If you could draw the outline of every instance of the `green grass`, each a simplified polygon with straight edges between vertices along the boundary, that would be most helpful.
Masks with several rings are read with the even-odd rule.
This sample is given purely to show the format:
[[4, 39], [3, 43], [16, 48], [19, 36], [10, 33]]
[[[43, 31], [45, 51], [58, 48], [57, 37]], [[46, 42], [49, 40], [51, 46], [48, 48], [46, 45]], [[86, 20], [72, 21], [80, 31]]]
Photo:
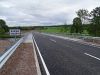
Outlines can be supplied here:
[[[47, 27], [39, 31], [44, 32], [57, 33], [70, 33], [70, 27], [68, 27], [65, 29], [64, 29], [60, 27]], [[84, 29], [82, 34], [88, 34], [88, 31]]]
[[[0, 34], [0, 38], [15, 38], [15, 36], [11, 36], [7, 34]], [[16, 36], [16, 38], [20, 38], [22, 36]]]
[[40, 31], [43, 32], [54, 33], [55, 32], [56, 33], [60, 32], [60, 29], [55, 27], [49, 28], [49, 27]]
[[41, 32], [48, 33], [61, 35], [66, 36], [76, 37], [85, 36], [89, 36], [88, 32], [86, 31], [88, 30], [84, 30], [82, 34], [74, 33], [70, 33], [70, 28], [69, 27], [65, 29], [64, 29], [60, 27], [48, 27], [39, 31]]
[[42, 31], [40, 32], [52, 33], [69, 33], [69, 29], [66, 31], [65, 31], [60, 27], [48, 27], [39, 31]]

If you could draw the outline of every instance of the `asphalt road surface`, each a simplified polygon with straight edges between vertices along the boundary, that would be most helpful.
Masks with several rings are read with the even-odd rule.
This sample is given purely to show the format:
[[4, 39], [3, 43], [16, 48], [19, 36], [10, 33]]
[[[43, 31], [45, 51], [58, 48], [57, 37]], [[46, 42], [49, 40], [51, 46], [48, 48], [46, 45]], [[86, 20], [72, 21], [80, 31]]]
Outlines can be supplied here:
[[33, 33], [34, 36], [37, 44], [42, 55], [48, 69], [50, 73], [50, 75], [100, 75], [100, 48], [94, 47], [87, 45], [82, 44], [77, 42], [63, 39], [55, 37], [45, 35], [38, 33]]

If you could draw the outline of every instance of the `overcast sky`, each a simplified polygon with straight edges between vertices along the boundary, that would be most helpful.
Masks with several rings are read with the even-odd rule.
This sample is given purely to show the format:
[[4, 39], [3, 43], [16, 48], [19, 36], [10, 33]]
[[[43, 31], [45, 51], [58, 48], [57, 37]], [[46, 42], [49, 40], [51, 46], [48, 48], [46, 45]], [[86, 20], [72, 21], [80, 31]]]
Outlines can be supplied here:
[[100, 6], [100, 0], [0, 0], [0, 18], [6, 20], [7, 24], [10, 26], [21, 26], [25, 25], [23, 26], [34, 25], [49, 25], [60, 24], [64, 24], [65, 22], [70, 23], [72, 23], [73, 18], [77, 16], [76, 13], [76, 11], [83, 8], [84, 9], [88, 9], [90, 11], [95, 8], [95, 7]]

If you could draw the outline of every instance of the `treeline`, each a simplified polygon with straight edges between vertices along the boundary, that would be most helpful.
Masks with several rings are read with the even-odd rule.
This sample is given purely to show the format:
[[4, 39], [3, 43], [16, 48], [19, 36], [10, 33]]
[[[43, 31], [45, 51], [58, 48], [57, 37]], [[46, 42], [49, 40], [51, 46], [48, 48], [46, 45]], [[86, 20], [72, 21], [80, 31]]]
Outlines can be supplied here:
[[[87, 31], [90, 35], [92, 35], [92, 36], [100, 36], [100, 7], [97, 7], [90, 12], [88, 10], [85, 9], [81, 9], [76, 12], [77, 15], [78, 16], [73, 19], [73, 25], [71, 26], [71, 33], [83, 33], [84, 30], [84, 27], [85, 27], [85, 30], [87, 30]], [[84, 26], [85, 25], [85, 26]]]
[[44, 26], [30, 26], [24, 27], [26, 26], [21, 27], [17, 26], [19, 27], [8, 27], [11, 29], [15, 29], [28, 30], [39, 30], [44, 29]]

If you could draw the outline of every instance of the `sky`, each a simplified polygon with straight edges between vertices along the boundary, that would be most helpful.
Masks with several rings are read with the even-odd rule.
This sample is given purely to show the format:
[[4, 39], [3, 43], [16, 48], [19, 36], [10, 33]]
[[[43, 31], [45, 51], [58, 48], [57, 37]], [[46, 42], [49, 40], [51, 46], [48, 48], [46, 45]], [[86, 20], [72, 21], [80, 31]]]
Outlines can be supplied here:
[[100, 6], [100, 0], [0, 0], [0, 19], [4, 19], [6, 21], [7, 25], [12, 26], [36, 26], [40, 25], [38, 26], [47, 25], [56, 25], [65, 24], [63, 23], [71, 24], [73, 19], [73, 18], [77, 17], [76, 12], [80, 9], [88, 9], [86, 10], [91, 11], [95, 8]]

